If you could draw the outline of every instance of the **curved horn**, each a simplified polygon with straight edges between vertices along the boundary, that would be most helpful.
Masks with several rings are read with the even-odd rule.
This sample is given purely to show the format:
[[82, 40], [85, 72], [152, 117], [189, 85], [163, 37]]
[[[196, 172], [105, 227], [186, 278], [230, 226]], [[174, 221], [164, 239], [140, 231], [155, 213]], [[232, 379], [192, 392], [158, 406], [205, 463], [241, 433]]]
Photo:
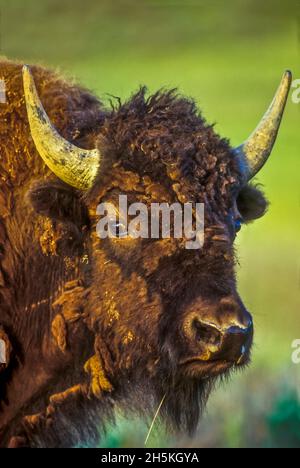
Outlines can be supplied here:
[[51, 123], [42, 105], [37, 92], [32, 74], [28, 66], [23, 66], [23, 79], [25, 98], [29, 123], [32, 137], [38, 152], [48, 167], [52, 170], [55, 175], [68, 184], [79, 189], [85, 190], [91, 187], [97, 173], [100, 163], [101, 156], [99, 150], [88, 150], [82, 149], [72, 144], [59, 135]]
[[233, 151], [241, 161], [244, 168], [247, 180], [251, 179], [256, 175], [266, 162], [271, 152], [276, 139], [285, 107], [292, 79], [292, 75], [290, 71], [286, 71], [284, 74], [278, 89], [270, 106], [258, 126], [246, 142], [245, 142]]

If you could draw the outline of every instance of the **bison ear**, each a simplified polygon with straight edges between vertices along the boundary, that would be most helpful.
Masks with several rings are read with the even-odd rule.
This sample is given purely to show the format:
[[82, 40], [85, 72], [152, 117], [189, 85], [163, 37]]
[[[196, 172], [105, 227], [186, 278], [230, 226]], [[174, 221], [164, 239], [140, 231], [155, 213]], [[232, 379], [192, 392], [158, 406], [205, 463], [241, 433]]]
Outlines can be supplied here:
[[248, 184], [240, 192], [237, 199], [237, 206], [240, 213], [246, 223], [250, 222], [263, 216], [266, 212], [268, 208], [268, 202], [261, 190], [256, 187], [252, 185]]
[[80, 229], [89, 226], [89, 220], [88, 211], [78, 191], [71, 187], [59, 181], [48, 181], [35, 184], [30, 190], [29, 195], [29, 199], [33, 207], [38, 214], [48, 217], [54, 221], [66, 222], [74, 225]]

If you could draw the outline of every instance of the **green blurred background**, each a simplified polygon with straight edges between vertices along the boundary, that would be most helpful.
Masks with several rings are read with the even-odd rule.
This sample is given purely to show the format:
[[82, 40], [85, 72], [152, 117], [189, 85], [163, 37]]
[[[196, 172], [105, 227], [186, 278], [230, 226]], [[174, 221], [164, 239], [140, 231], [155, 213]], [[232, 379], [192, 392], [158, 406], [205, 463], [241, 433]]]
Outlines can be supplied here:
[[[230, 138], [233, 145], [240, 143], [256, 125], [274, 93], [284, 69], [291, 68], [295, 78], [300, 78], [299, 55], [299, 2], [295, 0], [233, 0], [229, 2], [192, 0], [25, 0], [1, 0], [0, 54], [57, 68], [67, 76], [74, 77], [107, 102], [109, 93], [125, 99], [142, 84], [147, 84], [150, 91], [163, 87], [178, 87], [181, 92], [195, 98], [207, 119], [215, 123], [219, 133]], [[258, 178], [265, 188], [271, 203], [269, 213], [262, 219], [242, 230], [238, 240], [240, 293], [255, 318], [256, 332], [252, 366], [244, 373], [236, 376], [214, 394], [194, 439], [165, 435], [163, 429], [155, 428], [147, 446], [216, 447], [245, 447], [300, 446], [300, 367], [291, 362], [292, 341], [300, 337], [300, 223], [299, 104], [294, 104], [290, 98], [281, 131], [271, 161]], [[130, 447], [143, 446], [147, 428], [142, 422], [126, 420], [120, 416], [117, 428], [110, 428], [102, 447]]]

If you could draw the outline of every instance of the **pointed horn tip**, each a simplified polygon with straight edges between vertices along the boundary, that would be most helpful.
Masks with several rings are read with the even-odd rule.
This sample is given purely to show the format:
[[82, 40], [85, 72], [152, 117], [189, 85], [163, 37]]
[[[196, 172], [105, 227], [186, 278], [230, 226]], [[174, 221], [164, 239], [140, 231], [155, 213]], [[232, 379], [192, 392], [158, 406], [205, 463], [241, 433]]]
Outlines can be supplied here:
[[27, 65], [25, 65], [22, 67], [22, 71], [23, 81], [25, 87], [30, 86], [28, 85], [34, 81], [33, 76], [31, 70], [31, 68]]
[[285, 70], [285, 71], [282, 78], [282, 82], [287, 82], [287, 88], [289, 89], [292, 83], [293, 75], [291, 71], [289, 70]]
[[291, 79], [292, 79], [293, 74], [292, 76], [292, 71], [288, 69], [286, 69], [284, 73], [284, 77], [285, 76]]
[[24, 76], [29, 74], [30, 76], [31, 74], [31, 70], [29, 66], [30, 65], [25, 65], [27, 64], [23, 65], [22, 70], [23, 77]]

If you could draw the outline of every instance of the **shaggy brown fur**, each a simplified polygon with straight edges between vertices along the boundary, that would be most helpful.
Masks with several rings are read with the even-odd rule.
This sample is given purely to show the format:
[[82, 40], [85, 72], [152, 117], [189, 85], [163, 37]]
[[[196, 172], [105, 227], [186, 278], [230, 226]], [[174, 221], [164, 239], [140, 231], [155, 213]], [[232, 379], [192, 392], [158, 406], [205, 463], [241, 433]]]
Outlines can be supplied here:
[[[108, 111], [87, 91], [64, 81], [53, 73], [37, 67], [32, 67], [40, 98], [52, 122], [65, 138], [84, 148], [99, 147], [105, 158], [94, 186], [88, 193], [82, 194], [61, 182], [49, 172], [37, 153], [30, 134], [23, 93], [21, 65], [4, 60], [0, 64], [0, 78], [5, 80], [7, 104], [0, 104], [0, 143], [1, 165], [0, 194], [0, 325], [12, 349], [7, 367], [0, 370], [0, 446], [64, 447], [86, 442], [96, 444], [101, 427], [111, 418], [116, 407], [151, 415], [165, 393], [162, 415], [172, 428], [192, 431], [197, 424], [201, 410], [219, 372], [204, 380], [195, 369], [181, 370], [179, 360], [187, 351], [181, 328], [185, 316], [193, 307], [200, 309], [205, 301], [215, 302], [230, 294], [237, 297], [234, 270], [234, 212], [237, 204], [246, 222], [263, 215], [267, 203], [258, 189], [245, 185], [228, 142], [220, 138], [199, 114], [193, 101], [177, 96], [175, 91], [162, 91], [147, 98], [144, 87], [125, 104], [117, 103]], [[116, 201], [119, 193], [126, 193], [130, 200], [149, 204], [154, 201], [206, 202], [206, 237], [204, 250], [187, 251], [181, 239], [144, 240], [114, 239], [100, 240], [96, 234], [96, 208], [100, 201]], [[227, 241], [218, 242], [220, 232]]]

